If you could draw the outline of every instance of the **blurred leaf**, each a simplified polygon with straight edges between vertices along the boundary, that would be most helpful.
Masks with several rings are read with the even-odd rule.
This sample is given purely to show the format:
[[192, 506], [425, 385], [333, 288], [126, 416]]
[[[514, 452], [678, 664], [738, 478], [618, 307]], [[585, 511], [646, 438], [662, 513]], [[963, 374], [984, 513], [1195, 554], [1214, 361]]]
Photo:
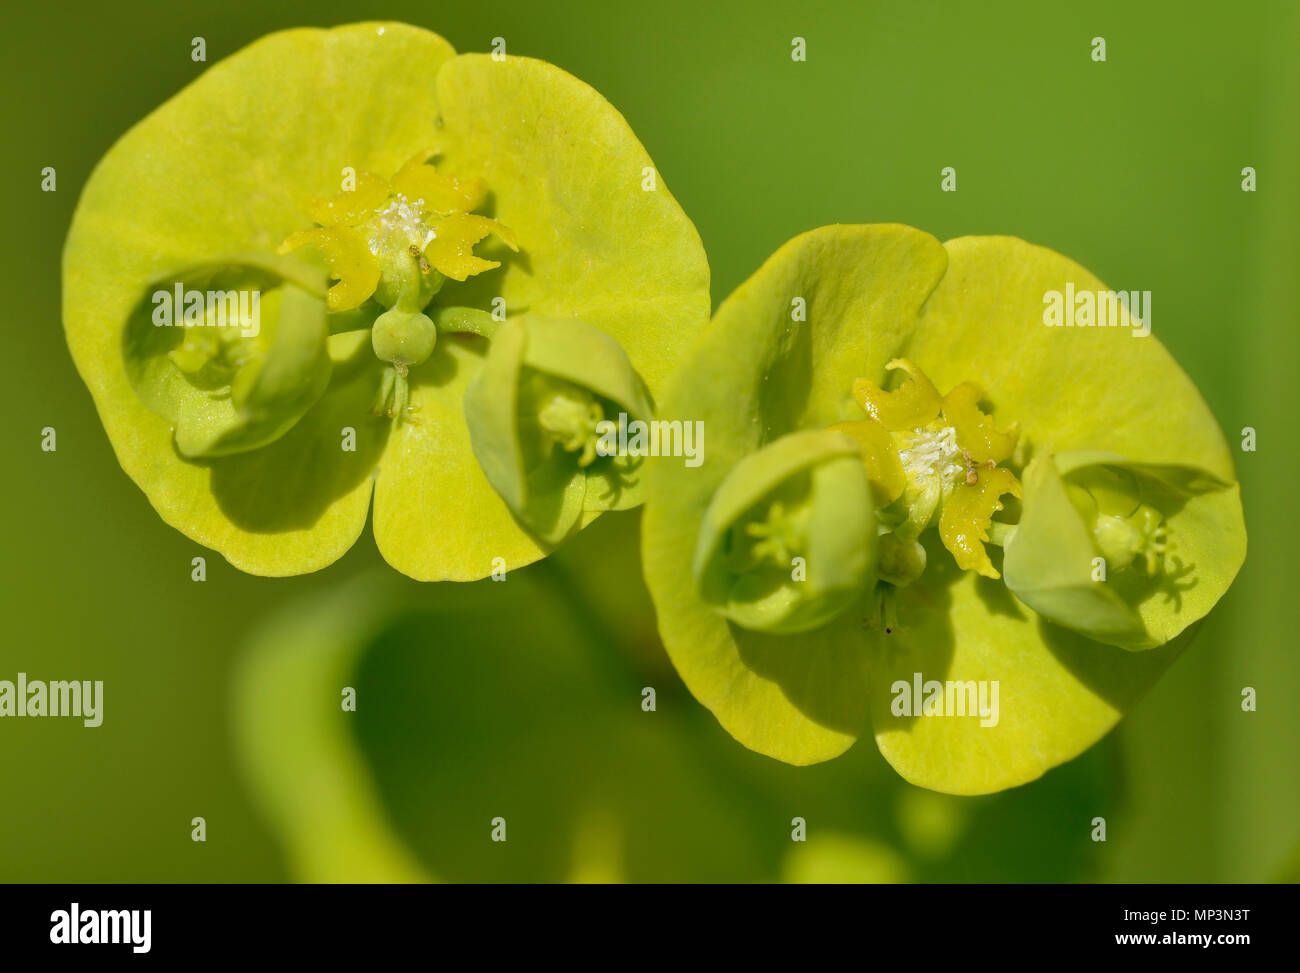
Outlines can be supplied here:
[[[341, 589], [290, 605], [252, 641], [236, 689], [236, 727], [241, 759], [254, 795], [287, 853], [296, 878], [325, 881], [436, 879], [471, 881], [900, 881], [917, 869], [935, 875], [948, 868], [1013, 875], [1026, 866], [1056, 878], [1077, 876], [1089, 844], [1086, 827], [1065, 826], [1043, 843], [1052, 853], [1021, 863], [998, 829], [1008, 816], [1056, 815], [1086, 823], [1085, 813], [1069, 810], [1085, 792], [1085, 809], [1099, 801], [1086, 764], [1052, 777], [1072, 786], [1029, 788], [983, 800], [985, 823], [977, 826], [956, 803], [938, 818], [924, 797], [899, 800], [909, 790], [868, 746], [832, 764], [800, 770], [740, 749], [677, 689], [671, 671], [647, 658], [643, 629], [619, 626], [620, 611], [646, 618], [634, 595], [609, 615], [601, 610], [606, 575], [620, 577], [639, 560], [635, 547], [616, 545], [636, 523], [635, 515], [612, 514], [575, 540], [573, 563], [604, 563], [585, 577], [567, 574], [563, 558], [511, 573], [506, 581], [430, 589], [385, 576], [362, 578]], [[805, 820], [808, 850], [791, 837], [796, 816]], [[356, 689], [357, 712], [341, 710], [342, 689]], [[496, 818], [505, 819], [506, 842], [490, 840]], [[646, 686], [656, 689], [654, 712], [641, 708]]]

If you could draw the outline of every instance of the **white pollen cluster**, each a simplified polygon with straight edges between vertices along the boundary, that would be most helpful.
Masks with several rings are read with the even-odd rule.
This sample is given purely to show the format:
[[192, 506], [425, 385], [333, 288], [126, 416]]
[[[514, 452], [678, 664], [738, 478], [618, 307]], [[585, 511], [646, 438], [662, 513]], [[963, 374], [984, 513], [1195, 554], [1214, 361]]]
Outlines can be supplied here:
[[966, 473], [961, 447], [957, 443], [954, 427], [947, 426], [939, 429], [919, 428], [907, 434], [906, 444], [899, 450], [899, 457], [905, 474], [910, 478], [922, 480], [938, 477], [948, 486]]
[[395, 194], [383, 209], [376, 212], [361, 229], [365, 233], [370, 251], [377, 256], [396, 234], [423, 251], [437, 235], [427, 226], [423, 198], [412, 201], [402, 194]]

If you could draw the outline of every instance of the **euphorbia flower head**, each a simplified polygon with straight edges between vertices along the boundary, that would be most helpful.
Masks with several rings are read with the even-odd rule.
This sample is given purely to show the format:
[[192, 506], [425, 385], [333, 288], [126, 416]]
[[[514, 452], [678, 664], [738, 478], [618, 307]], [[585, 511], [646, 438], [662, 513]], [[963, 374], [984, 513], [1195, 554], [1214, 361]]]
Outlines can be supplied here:
[[64, 251], [64, 319], [68, 342], [121, 464], [166, 521], [252, 574], [285, 575], [317, 570], [338, 558], [358, 539], [372, 506], [376, 542], [388, 562], [415, 578], [468, 580], [530, 563], [604, 511], [640, 502], [640, 480], [616, 457], [592, 456], [587, 418], [627, 411], [647, 412], [681, 350], [708, 316], [708, 271], [700, 241], [622, 117], [594, 90], [550, 64], [516, 56], [458, 55], [435, 33], [399, 24], [364, 24], [273, 33], [219, 63], [122, 137], [94, 170], [79, 203]]
[[[969, 237], [943, 243], [909, 226], [829, 226], [791, 240], [725, 302], [662, 398], [660, 418], [703, 421], [711, 448], [698, 470], [661, 459], [649, 471], [643, 560], [667, 649], [688, 687], [742, 744], [785, 761], [802, 765], [835, 757], [870, 726], [882, 753], [909, 781], [944, 792], [983, 793], [1023, 783], [1079, 753], [1108, 731], [1182, 649], [1196, 624], [1224, 594], [1245, 557], [1245, 530], [1229, 447], [1195, 387], [1147, 328], [1132, 327], [1122, 306], [1114, 327], [1047, 327], [1044, 296], [1068, 289], [1114, 295], [1086, 270], [1054, 252], [1008, 237]], [[976, 712], [996, 689], [997, 713]]]

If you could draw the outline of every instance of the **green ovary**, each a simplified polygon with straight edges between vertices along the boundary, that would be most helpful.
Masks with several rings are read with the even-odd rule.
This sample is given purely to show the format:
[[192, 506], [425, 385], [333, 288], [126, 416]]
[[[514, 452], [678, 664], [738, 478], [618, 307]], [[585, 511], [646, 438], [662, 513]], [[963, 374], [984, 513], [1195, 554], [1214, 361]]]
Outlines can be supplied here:
[[585, 468], [597, 458], [598, 425], [604, 418], [603, 408], [590, 392], [571, 383], [556, 381], [554, 390], [543, 402], [538, 414], [539, 425], [546, 437], [566, 451], [579, 453], [578, 466]]
[[437, 335], [436, 327], [430, 318], [419, 311], [408, 311], [395, 306], [378, 317], [372, 327], [371, 333], [373, 350], [378, 358], [401, 368], [421, 364], [429, 358], [435, 348]]
[[806, 529], [807, 511], [799, 507], [790, 510], [780, 501], [774, 501], [769, 506], [764, 517], [746, 524], [743, 535], [750, 540], [748, 544], [742, 543], [735, 549], [739, 559], [752, 565], [765, 564], [787, 571], [793, 558], [802, 555], [807, 548]]
[[1159, 572], [1166, 547], [1165, 531], [1162, 515], [1152, 507], [1143, 505], [1136, 514], [1129, 518], [1122, 518], [1106, 515], [1099, 516], [1097, 523], [1093, 529], [1093, 534], [1103, 555], [1113, 570], [1122, 570], [1132, 565], [1137, 556], [1141, 556], [1145, 561], [1147, 574], [1154, 575]]

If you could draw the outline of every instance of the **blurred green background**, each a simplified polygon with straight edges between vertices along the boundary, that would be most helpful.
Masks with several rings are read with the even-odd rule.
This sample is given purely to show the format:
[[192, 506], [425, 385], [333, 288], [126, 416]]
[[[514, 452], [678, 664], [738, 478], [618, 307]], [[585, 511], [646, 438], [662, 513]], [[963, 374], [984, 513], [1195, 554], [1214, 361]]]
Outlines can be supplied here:
[[[382, 18], [428, 26], [467, 52], [504, 36], [510, 52], [548, 59], [593, 85], [624, 113], [701, 234], [711, 259], [715, 305], [790, 236], [823, 223], [904, 221], [944, 238], [973, 233], [1013, 233], [1071, 256], [1116, 288], [1153, 291], [1154, 330], [1201, 389], [1232, 443], [1254, 426], [1259, 451], [1237, 455], [1251, 545], [1244, 572], [1186, 654], [1116, 733], [1078, 760], [1015, 792], [967, 801], [933, 797], [899, 782], [866, 741], [832, 765], [796, 771], [740, 749], [682, 689], [658, 649], [624, 549], [635, 518], [615, 518], [587, 549], [608, 589], [592, 593], [563, 557], [528, 584], [568, 583], [568, 598], [592, 613], [569, 668], [514, 673], [492, 694], [492, 667], [411, 652], [453, 630], [398, 618], [372, 633], [380, 649], [360, 661], [361, 700], [384, 698], [390, 715], [361, 706], [357, 745], [396, 841], [428, 870], [449, 878], [569, 877], [568, 794], [573, 780], [622, 781], [608, 815], [634, 821], [654, 851], [630, 877], [821, 877], [825, 861], [789, 859], [789, 819], [808, 807], [810, 834], [850, 836], [831, 861], [859, 860], [881, 877], [993, 880], [1256, 881], [1286, 877], [1300, 845], [1300, 658], [1287, 624], [1298, 541], [1291, 486], [1297, 471], [1295, 273], [1300, 266], [1299, 9], [1287, 0], [1230, 4], [841, 2], [760, 5], [751, 2], [321, 3], [310, 8], [236, 0], [208, 13], [154, 1], [75, 9], [36, 4], [6, 12], [3, 170], [8, 231], [0, 244], [8, 311], [0, 393], [4, 557], [0, 561], [0, 678], [104, 679], [105, 723], [11, 719], [0, 722], [0, 881], [270, 881], [296, 877], [237, 763], [233, 706], [245, 647], [274, 612], [383, 568], [368, 532], [344, 560], [317, 576], [275, 581], [244, 577], [163, 524], [117, 464], [65, 348], [60, 320], [60, 248], [79, 192], [94, 163], [123, 131], [198, 75], [189, 40], [203, 35], [211, 63], [275, 28]], [[581, 732], [549, 756], [552, 775], [512, 774], [505, 753], [560, 719], [538, 714], [537, 695], [623, 706], [638, 719], [641, 685], [658, 687], [663, 753], [623, 767]], [[454, 855], [459, 825], [431, 823], [452, 806], [479, 821], [464, 795], [474, 787], [548, 810], [547, 829], [512, 832], [509, 863]], [[459, 722], [401, 689], [408, 682], [446, 691], [458, 678], [476, 701]], [[456, 592], [386, 580], [402, 597], [453, 610]], [[626, 636], [602, 636], [598, 615], [615, 609]], [[208, 554], [208, 582], [190, 582], [190, 557]], [[1108, 817], [1108, 842], [1087, 840], [1094, 813]], [[958, 192], [939, 192], [941, 167], [957, 168]], [[1241, 712], [1241, 687], [1257, 688], [1258, 712]], [[207, 818], [207, 843], [190, 841], [190, 819]], [[1241, 192], [1242, 167], [1256, 167], [1259, 191]], [[58, 452], [40, 452], [44, 426], [57, 428]], [[57, 167], [57, 192], [39, 191], [45, 165]], [[1090, 60], [1092, 37], [1106, 38], [1107, 62]], [[807, 62], [790, 59], [794, 36], [807, 39]], [[701, 833], [731, 836], [703, 854]]]

